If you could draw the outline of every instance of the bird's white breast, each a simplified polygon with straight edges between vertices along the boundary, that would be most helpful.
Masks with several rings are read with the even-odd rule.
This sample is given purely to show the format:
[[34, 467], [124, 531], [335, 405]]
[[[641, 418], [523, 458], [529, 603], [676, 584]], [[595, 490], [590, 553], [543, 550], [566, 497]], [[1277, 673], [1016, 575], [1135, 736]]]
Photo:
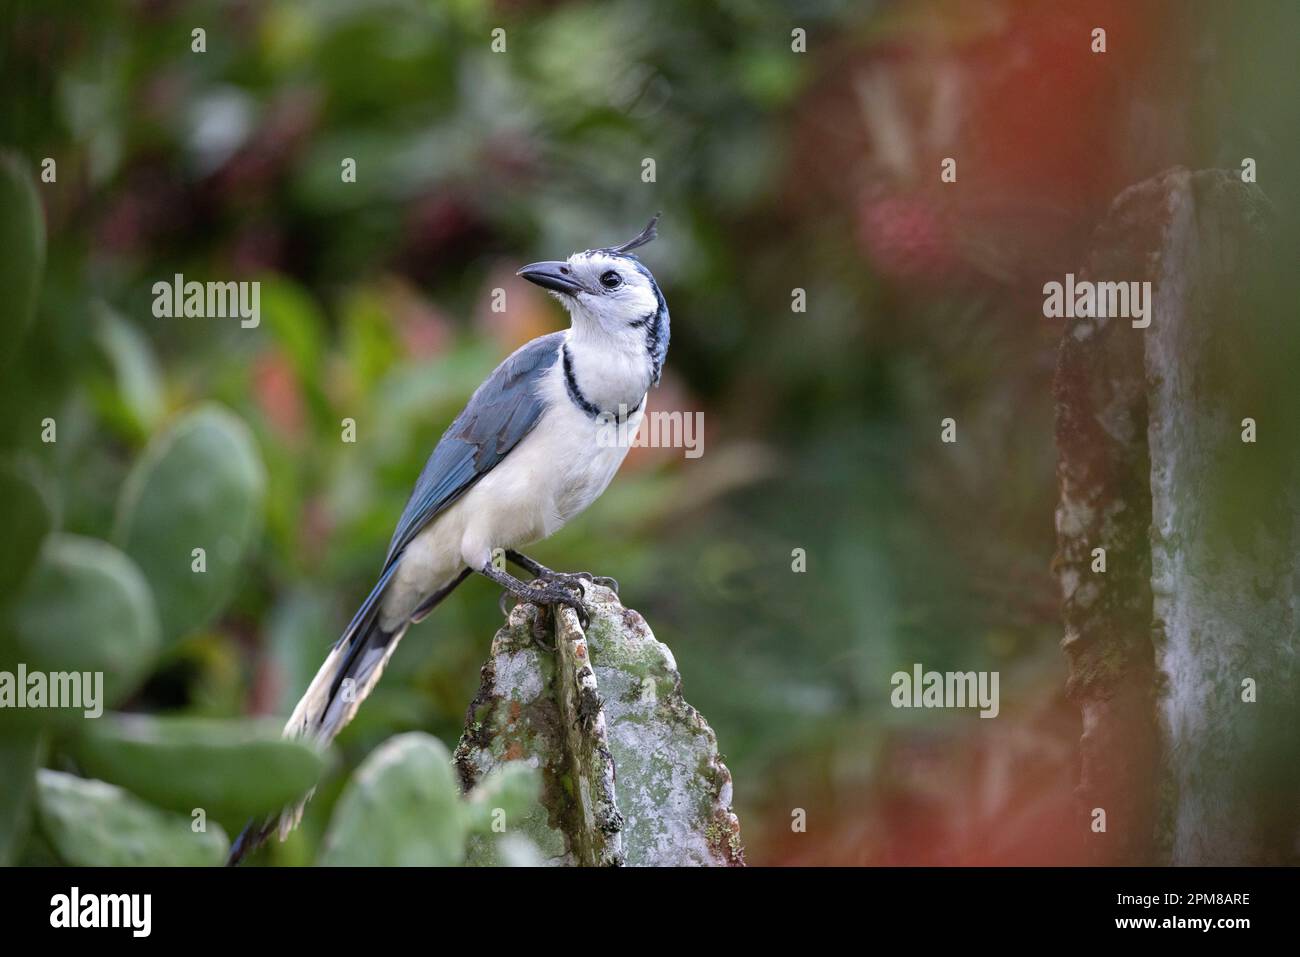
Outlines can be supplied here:
[[[483, 478], [412, 540], [406, 549], [382, 607], [385, 624], [406, 619], [426, 596], [451, 581], [466, 565], [477, 570], [490, 561], [494, 548], [519, 548], [550, 536], [594, 501], [608, 485], [628, 452], [628, 442], [620, 440], [609, 424], [598, 421], [577, 406], [566, 393], [561, 362], [556, 361], [539, 386], [547, 407], [532, 430]], [[629, 417], [622, 438], [634, 437], [643, 417], [644, 401]]]

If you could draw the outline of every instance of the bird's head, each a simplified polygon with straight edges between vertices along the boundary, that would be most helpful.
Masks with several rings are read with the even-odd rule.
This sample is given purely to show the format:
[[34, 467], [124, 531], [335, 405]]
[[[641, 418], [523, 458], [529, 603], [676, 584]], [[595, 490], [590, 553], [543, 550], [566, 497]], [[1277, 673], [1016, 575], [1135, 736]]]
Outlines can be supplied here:
[[656, 238], [657, 214], [636, 237], [620, 245], [576, 252], [565, 260], [533, 263], [518, 271], [518, 275], [548, 290], [562, 303], [572, 316], [575, 332], [589, 334], [595, 333], [624, 342], [630, 347], [646, 349], [648, 359], [653, 363], [656, 382], [667, 349], [669, 320], [667, 306], [652, 273], [632, 252]]

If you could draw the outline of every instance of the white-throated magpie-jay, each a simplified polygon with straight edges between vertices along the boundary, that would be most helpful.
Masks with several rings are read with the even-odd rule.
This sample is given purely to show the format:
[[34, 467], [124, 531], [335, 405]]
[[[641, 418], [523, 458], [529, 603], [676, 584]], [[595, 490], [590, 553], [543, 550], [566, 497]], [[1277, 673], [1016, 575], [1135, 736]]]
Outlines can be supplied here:
[[[540, 605], [568, 604], [585, 620], [578, 576], [553, 572], [515, 550], [553, 534], [602, 494], [627, 453], [626, 443], [609, 440], [611, 426], [626, 421], [625, 435], [634, 435], [642, 418], [649, 388], [659, 381], [669, 342], [669, 310], [653, 276], [632, 252], [656, 238], [657, 215], [637, 237], [621, 245], [579, 252], [562, 261], [538, 262], [520, 269], [519, 275], [553, 293], [571, 314], [570, 329], [533, 339], [502, 362], [475, 392], [435, 447], [399, 520], [377, 582], [329, 654], [289, 720], [284, 733], [324, 746], [348, 723], [377, 682], [407, 627], [425, 616], [472, 572], [482, 573], [520, 599]], [[229, 863], [235, 863], [278, 828], [282, 840], [300, 819], [306, 800], [267, 821], [250, 823], [232, 847]], [[495, 549], [537, 577], [532, 583], [523, 582], [492, 563]]]

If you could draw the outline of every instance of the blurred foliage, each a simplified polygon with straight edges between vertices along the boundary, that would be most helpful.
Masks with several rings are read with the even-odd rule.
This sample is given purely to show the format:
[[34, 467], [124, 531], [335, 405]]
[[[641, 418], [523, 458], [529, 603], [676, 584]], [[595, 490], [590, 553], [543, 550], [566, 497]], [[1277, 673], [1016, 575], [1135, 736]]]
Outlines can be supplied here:
[[[1217, 29], [1210, 5], [1102, 3], [1115, 35], [1145, 42], [1143, 63], [1117, 53], [1099, 62], [1062, 41], [1097, 13], [1008, 0], [757, 3], [342, 0], [19, 0], [5, 19], [0, 102], [0, 279], [6, 292], [0, 334], [0, 522], [12, 535], [0, 565], [5, 604], [0, 663], [105, 669], [114, 717], [93, 721], [0, 717], [0, 859], [98, 864], [125, 859], [103, 831], [141, 832], [141, 861], [215, 862], [213, 834], [170, 843], [178, 819], [140, 802], [272, 810], [315, 766], [251, 716], [286, 715], [376, 574], [411, 485], [440, 434], [484, 375], [516, 345], [565, 322], [556, 305], [512, 275], [519, 264], [625, 238], [662, 208], [661, 240], [645, 251], [675, 318], [665, 380], [650, 407], [704, 412], [705, 455], [636, 449], [603, 499], [536, 555], [548, 565], [612, 575], [680, 661], [687, 698], [708, 717], [725, 749], [750, 860], [887, 860], [914, 813], [958, 827], [951, 777], [991, 744], [979, 722], [889, 709], [888, 676], [900, 667], [1001, 668], [1005, 712], [1047, 747], [1078, 735], [1061, 710], [1055, 583], [1050, 380], [1056, 331], [1040, 320], [1035, 276], [1076, 266], [1089, 230], [1118, 190], [1168, 164], [1228, 164], [1211, 131], [1244, 122], [1253, 145], [1281, 170], [1277, 75], [1235, 72], [1259, 35], [1294, 36], [1283, 24], [1238, 22], [1212, 76], [1232, 78], [1255, 111], [1222, 108], [1178, 79]], [[402, 860], [404, 821], [437, 818], [452, 797], [413, 780], [446, 759], [432, 742], [408, 737], [373, 750], [400, 731], [456, 740], [498, 617], [495, 588], [473, 578], [404, 639], [377, 691], [342, 736], [300, 831], [268, 854], [275, 863], [360, 862], [357, 814], [392, 807], [379, 858]], [[261, 321], [153, 318], [153, 286], [174, 277], [261, 281]], [[421, 861], [453, 860], [475, 818], [472, 808], [410, 848]], [[979, 188], [943, 194], [920, 185], [947, 154]], [[1069, 757], [1056, 759], [1022, 804], [1061, 794]], [[943, 860], [956, 834], [935, 826], [910, 860]], [[962, 423], [957, 446], [934, 441], [943, 416]], [[819, 823], [806, 836], [788, 833], [791, 806]], [[792, 27], [807, 29], [809, 54], [790, 52]], [[790, 311], [792, 287], [808, 290], [808, 312]], [[657, 183], [641, 182], [641, 158], [656, 158]], [[791, 574], [793, 549], [806, 549], [808, 573]], [[505, 28], [507, 52], [492, 53], [490, 31]], [[206, 53], [191, 52], [193, 29], [206, 29]], [[206, 573], [192, 573], [193, 548], [205, 548]], [[57, 181], [39, 180], [44, 158], [57, 162]], [[495, 287], [508, 293], [505, 313], [489, 308]], [[356, 160], [356, 183], [341, 181], [343, 159]]]
[[475, 833], [505, 846], [513, 864], [540, 863], [540, 854], [524, 836], [509, 833], [508, 822], [521, 819], [539, 799], [540, 772], [520, 761], [493, 771], [463, 799], [453, 773], [450, 752], [438, 739], [418, 731], [392, 737], [365, 758], [339, 799], [317, 863], [326, 866], [455, 866], [465, 862], [468, 835]]
[[36, 774], [41, 833], [59, 861], [78, 866], [212, 866], [221, 864], [228, 847], [226, 835], [219, 827], [194, 831], [189, 816], [161, 811], [114, 785], [43, 769]]
[[127, 714], [93, 722], [78, 744], [77, 755], [81, 766], [98, 777], [121, 784], [162, 807], [183, 811], [202, 808], [214, 817], [241, 825], [246, 818], [294, 802], [314, 785], [324, 766], [323, 757], [301, 742], [280, 739], [277, 722], [263, 720], [207, 719], [187, 716], [160, 718]]
[[0, 261], [0, 284], [9, 298], [0, 349], [0, 363], [9, 364], [18, 354], [19, 346], [33, 317], [42, 272], [45, 249], [45, 228], [35, 187], [25, 164], [14, 155], [4, 154], [0, 159], [0, 209], [4, 214], [0, 219], [0, 247], [7, 251]]

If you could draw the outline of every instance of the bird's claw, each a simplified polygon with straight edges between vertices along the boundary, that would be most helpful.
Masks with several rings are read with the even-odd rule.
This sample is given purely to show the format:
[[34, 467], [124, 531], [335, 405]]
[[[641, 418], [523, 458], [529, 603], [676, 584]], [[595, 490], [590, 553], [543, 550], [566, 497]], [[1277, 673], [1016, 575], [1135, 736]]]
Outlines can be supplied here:
[[552, 609], [556, 605], [564, 605], [572, 609], [575, 613], [578, 619], [580, 627], [585, 631], [588, 627], [590, 623], [590, 617], [581, 599], [575, 599], [571, 597], [565, 597], [552, 603]]
[[[531, 592], [527, 600], [534, 604], [553, 606], [562, 605], [573, 609], [579, 620], [581, 627], [585, 630], [589, 623], [589, 616], [583, 603], [585, 595], [582, 585], [571, 576], [561, 578], [535, 579], [531, 584]], [[543, 582], [539, 587], [538, 582]]]
[[569, 573], [553, 571], [548, 569], [541, 573], [536, 580], [567, 583], [572, 582], [585, 582], [611, 589], [616, 595], [619, 591], [619, 584], [616, 579], [606, 576], [597, 576], [585, 571]]
[[535, 606], [538, 610], [532, 624], [533, 640], [541, 647], [554, 652], [554, 646], [546, 644], [542, 637], [545, 631], [545, 612], [561, 605], [573, 609], [583, 630], [589, 626], [590, 617], [583, 602], [585, 595], [582, 585], [571, 576], [561, 576], [555, 579], [534, 579], [528, 583], [527, 593], [521, 594], [508, 589], [502, 591], [498, 600], [498, 606], [503, 616], [508, 617], [511, 609], [506, 608], [508, 599], [512, 598]]
[[554, 586], [572, 589], [577, 589], [579, 594], [585, 594], [584, 582], [592, 581], [592, 576], [586, 573], [567, 573], [547, 570], [547, 571], [533, 579], [531, 584], [544, 586]]

